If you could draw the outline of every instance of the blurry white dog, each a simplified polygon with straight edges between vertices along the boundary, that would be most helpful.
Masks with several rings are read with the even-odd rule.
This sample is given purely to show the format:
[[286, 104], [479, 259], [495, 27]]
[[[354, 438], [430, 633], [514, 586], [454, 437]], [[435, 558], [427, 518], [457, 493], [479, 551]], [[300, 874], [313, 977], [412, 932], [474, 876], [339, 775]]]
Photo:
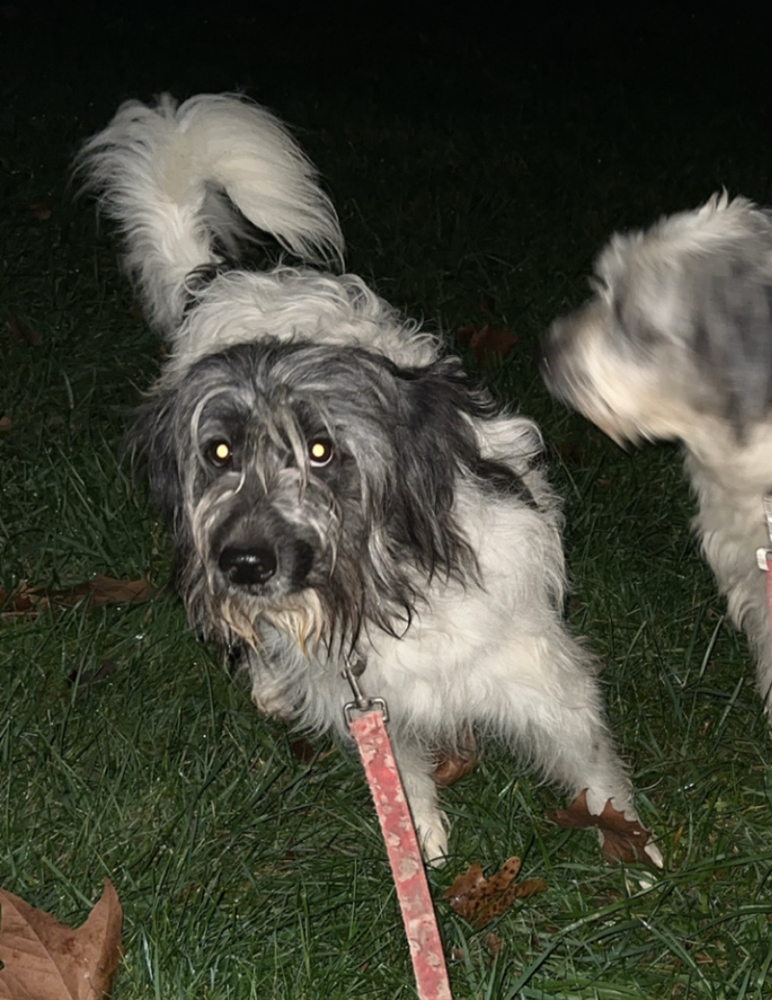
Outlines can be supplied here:
[[569, 633], [562, 619], [565, 574], [559, 505], [542, 472], [540, 432], [532, 421], [500, 411], [486, 392], [470, 384], [456, 359], [441, 357], [438, 341], [401, 317], [357, 277], [282, 266], [263, 274], [238, 264], [239, 242], [251, 223], [307, 262], [342, 258], [343, 243], [335, 213], [317, 183], [315, 172], [283, 126], [264, 109], [235, 97], [202, 95], [177, 106], [167, 95], [152, 107], [130, 102], [83, 149], [80, 166], [127, 240], [126, 262], [151, 321], [168, 342], [170, 355], [134, 426], [133, 443], [145, 456], [154, 495], [171, 522], [177, 544], [179, 585], [193, 628], [227, 645], [240, 644], [252, 675], [254, 703], [263, 711], [347, 736], [342, 707], [351, 696], [341, 671], [351, 663], [364, 670], [363, 689], [388, 701], [392, 739], [425, 857], [439, 859], [447, 852], [447, 823], [438, 806], [433, 770], [437, 748], [452, 751], [468, 732], [498, 735], [573, 797], [585, 790], [588, 813], [597, 818], [609, 802], [636, 828], [643, 859], [662, 861], [637, 821], [628, 778], [608, 736], [593, 659]]
[[772, 710], [772, 658], [765, 575], [757, 565], [756, 550], [770, 548], [763, 498], [772, 491], [772, 214], [746, 199], [716, 195], [699, 209], [665, 218], [648, 231], [614, 236], [598, 259], [592, 284], [595, 295], [581, 310], [555, 322], [542, 341], [542, 373], [551, 391], [593, 421], [619, 443], [653, 439], [680, 440], [686, 449], [686, 467], [700, 507], [693, 524], [735, 624], [746, 631], [756, 660], [758, 688], [768, 711]]

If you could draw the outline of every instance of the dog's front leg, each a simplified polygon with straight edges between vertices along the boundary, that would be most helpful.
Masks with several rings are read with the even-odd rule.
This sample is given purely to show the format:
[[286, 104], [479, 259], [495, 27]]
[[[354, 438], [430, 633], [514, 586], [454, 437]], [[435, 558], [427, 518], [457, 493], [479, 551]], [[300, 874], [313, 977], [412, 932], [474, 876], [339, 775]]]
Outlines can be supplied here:
[[[752, 555], [751, 541], [744, 538], [740, 541], [728, 534], [717, 531], [705, 535], [704, 515], [702, 509], [696, 522], [698, 529], [703, 532], [702, 543], [704, 553], [715, 575], [719, 587], [726, 595], [729, 615], [735, 626], [745, 632], [755, 664], [757, 689], [763, 701], [770, 725], [772, 727], [772, 641], [770, 635], [770, 613], [767, 592], [767, 571], [761, 571]], [[765, 541], [764, 535], [760, 533], [754, 541]], [[742, 572], [738, 572], [738, 565], [742, 567]]]
[[447, 854], [449, 825], [446, 815], [439, 809], [437, 789], [433, 776], [434, 764], [430, 756], [414, 745], [405, 744], [393, 737], [392, 742], [396, 760], [416, 830], [418, 841], [427, 864], [434, 866], [442, 865]]
[[770, 614], [765, 590], [762, 597], [756, 606], [749, 608], [742, 620], [742, 625], [745, 631], [755, 659], [757, 687], [763, 701], [769, 725], [772, 729], [772, 643], [770, 637]]

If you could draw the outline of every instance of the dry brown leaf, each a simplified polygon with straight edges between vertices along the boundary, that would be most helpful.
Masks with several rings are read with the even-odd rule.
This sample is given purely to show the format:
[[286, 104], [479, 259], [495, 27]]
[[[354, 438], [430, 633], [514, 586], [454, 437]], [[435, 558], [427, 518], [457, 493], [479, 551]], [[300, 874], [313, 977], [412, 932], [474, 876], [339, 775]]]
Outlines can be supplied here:
[[109, 880], [105, 878], [103, 894], [79, 929], [73, 929], [59, 922], [50, 914], [32, 907], [19, 897], [0, 889], [0, 960], [5, 965], [0, 971], [0, 1000], [100, 1000], [108, 996], [123, 954], [121, 935], [122, 910], [115, 888]]
[[9, 331], [17, 338], [25, 341], [32, 346], [40, 346], [43, 342], [43, 338], [39, 331], [29, 327], [17, 317], [11, 316], [6, 321], [6, 325]]
[[576, 829], [597, 828], [601, 833], [603, 855], [608, 862], [615, 863], [622, 861], [628, 863], [640, 862], [657, 867], [645, 849], [651, 835], [637, 820], [628, 820], [623, 813], [614, 808], [610, 798], [606, 803], [600, 815], [590, 814], [586, 799], [587, 792], [585, 788], [567, 809], [555, 811], [550, 817], [556, 824], [564, 828]]
[[448, 900], [452, 908], [468, 921], [479, 928], [484, 926], [510, 908], [516, 899], [526, 897], [546, 890], [547, 883], [538, 878], [528, 879], [519, 883], [515, 881], [522, 863], [519, 857], [511, 857], [504, 864], [499, 872], [486, 879], [483, 874], [481, 864], [473, 863], [466, 872], [455, 879], [453, 883], [443, 894], [443, 898]]
[[50, 201], [47, 199], [41, 199], [41, 200], [34, 202], [29, 205], [29, 211], [32, 216], [39, 221], [46, 221], [50, 219], [52, 214], [52, 209]]
[[[488, 954], [483, 956], [485, 963], [488, 967], [493, 967], [497, 958], [503, 947], [503, 941], [499, 936], [491, 932], [487, 932], [481, 937], [480, 942]], [[455, 962], [465, 962], [468, 957], [468, 952], [463, 948], [457, 946], [450, 949], [450, 959]]]
[[499, 936], [491, 932], [487, 932], [481, 941], [488, 949], [493, 959], [495, 959], [501, 951], [503, 946], [503, 941]]
[[301, 763], [307, 764], [314, 760], [317, 754], [317, 750], [311, 742], [303, 737], [299, 737], [290, 743], [290, 753], [293, 758]]
[[491, 356], [501, 359], [505, 356], [517, 342], [518, 338], [515, 332], [505, 328], [499, 328], [486, 323], [482, 327], [478, 327], [473, 324], [468, 324], [459, 328], [456, 333], [456, 338], [461, 345], [472, 350], [479, 364], [484, 367], [489, 361]]
[[433, 776], [435, 783], [438, 787], [450, 787], [467, 775], [478, 765], [479, 759], [476, 754], [476, 740], [471, 730], [466, 730], [460, 737], [456, 746], [450, 750], [438, 748], [434, 755], [435, 765]]
[[478, 301], [478, 306], [482, 314], [487, 317], [492, 317], [496, 311], [496, 306], [495, 299], [488, 293], [483, 292], [479, 294]]
[[68, 676], [68, 682], [72, 685], [77, 683], [79, 691], [84, 691], [91, 685], [101, 680], [105, 680], [118, 672], [119, 668], [118, 664], [114, 661], [108, 660], [102, 660], [95, 668], [83, 670], [77, 669], [71, 672]]
[[24, 583], [14, 592], [8, 593], [0, 589], [0, 619], [35, 618], [45, 611], [58, 606], [73, 606], [84, 602], [89, 609], [104, 604], [143, 603], [151, 597], [147, 578], [136, 580], [118, 580], [97, 574], [93, 581], [89, 581], [67, 589], [31, 588]]
[[107, 603], [142, 603], [149, 600], [150, 594], [148, 581], [145, 577], [135, 580], [120, 580], [107, 577], [97, 574], [91, 585], [92, 589], [91, 603], [95, 605]]
[[581, 467], [585, 464], [584, 457], [581, 446], [576, 440], [566, 439], [561, 442], [559, 446], [559, 451], [562, 458], [569, 464]]

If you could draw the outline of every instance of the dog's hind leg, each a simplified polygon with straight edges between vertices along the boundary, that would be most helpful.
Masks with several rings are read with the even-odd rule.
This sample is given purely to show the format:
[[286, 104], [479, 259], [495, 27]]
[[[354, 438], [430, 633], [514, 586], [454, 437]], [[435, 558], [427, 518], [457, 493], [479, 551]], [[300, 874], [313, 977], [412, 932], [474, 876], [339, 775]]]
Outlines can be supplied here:
[[[607, 805], [633, 824], [639, 820], [633, 802], [633, 789], [625, 768], [615, 749], [604, 718], [600, 690], [592, 660], [566, 631], [518, 643], [518, 668], [501, 687], [494, 711], [495, 724], [515, 748], [524, 750], [542, 776], [559, 785], [575, 800], [582, 792], [590, 817], [601, 817]], [[647, 844], [645, 850], [651, 861], [661, 867], [662, 857], [656, 846]]]
[[[601, 843], [605, 845], [607, 833], [615, 833], [617, 823], [629, 831], [628, 843], [635, 843], [637, 834], [646, 835], [633, 802], [633, 789], [623, 764], [617, 754], [595, 697], [584, 703], [563, 703], [557, 706], [551, 705], [544, 715], [538, 705], [527, 720], [525, 742], [539, 771], [562, 787], [576, 804], [570, 814], [578, 810], [579, 818], [586, 822], [577, 825], [597, 825]], [[662, 868], [663, 860], [660, 850], [644, 837], [643, 849], [649, 861]], [[636, 849], [633, 856], [642, 857]]]
[[[706, 558], [714, 573], [720, 589], [726, 594], [729, 616], [736, 627], [746, 634], [755, 665], [757, 689], [763, 701], [770, 725], [772, 725], [772, 639], [766, 573], [758, 567], [750, 541], [744, 546], [725, 533], [714, 531], [709, 535], [702, 535], [702, 545]], [[700, 531], [704, 531], [703, 514], [702, 510], [695, 523]]]

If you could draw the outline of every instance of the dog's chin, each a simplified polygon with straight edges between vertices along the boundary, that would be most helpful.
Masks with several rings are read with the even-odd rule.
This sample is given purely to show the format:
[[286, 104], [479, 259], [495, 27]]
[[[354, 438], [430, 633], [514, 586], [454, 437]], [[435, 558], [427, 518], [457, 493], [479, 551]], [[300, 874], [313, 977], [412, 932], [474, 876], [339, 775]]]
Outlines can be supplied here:
[[261, 589], [268, 592], [256, 593], [242, 589], [224, 588], [214, 596], [213, 604], [214, 618], [221, 623], [223, 633], [230, 639], [238, 638], [255, 650], [261, 650], [265, 644], [261, 634], [267, 625], [291, 637], [306, 655], [311, 655], [328, 641], [328, 628], [322, 602], [316, 589], [309, 586], [293, 591], [287, 591], [275, 586]]

